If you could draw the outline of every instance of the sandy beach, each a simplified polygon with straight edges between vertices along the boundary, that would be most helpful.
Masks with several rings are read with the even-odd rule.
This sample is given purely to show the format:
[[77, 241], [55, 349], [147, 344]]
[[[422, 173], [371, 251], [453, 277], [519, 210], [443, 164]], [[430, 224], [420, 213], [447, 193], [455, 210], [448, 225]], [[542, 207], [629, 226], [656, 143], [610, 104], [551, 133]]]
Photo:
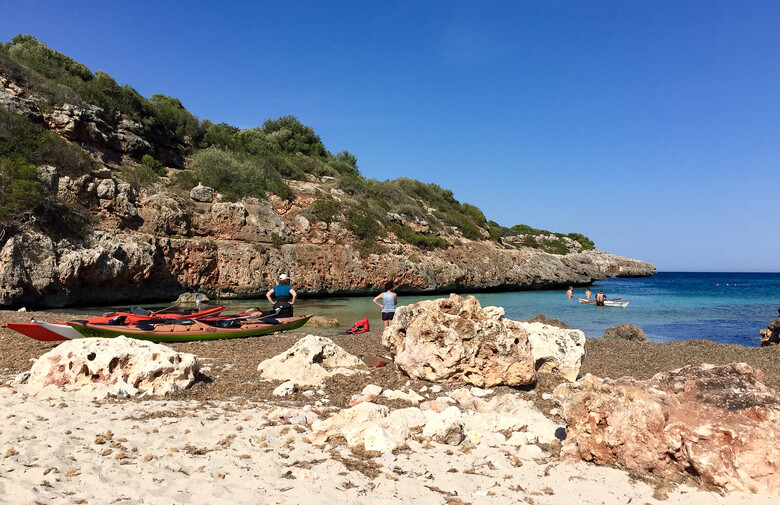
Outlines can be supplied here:
[[[336, 441], [318, 447], [309, 442], [313, 427], [296, 421], [307, 413], [325, 419], [348, 406], [349, 399], [371, 383], [387, 390], [414, 391], [428, 400], [450, 394], [459, 387], [446, 385], [434, 393], [430, 383], [412, 380], [390, 367], [372, 369], [353, 377], [328, 380], [320, 387], [304, 389], [290, 397], [278, 398], [270, 394], [278, 384], [259, 380], [257, 363], [289, 348], [296, 340], [310, 333], [327, 335], [351, 354], [383, 353], [378, 331], [355, 336], [315, 328], [261, 338], [172, 345], [175, 349], [197, 355], [203, 363], [202, 379], [192, 388], [162, 399], [96, 400], [85, 394], [64, 392], [51, 387], [35, 391], [30, 385], [8, 384], [19, 373], [29, 369], [33, 361], [53, 347], [54, 343], [38, 342], [3, 328], [0, 334], [0, 408], [4, 413], [0, 433], [0, 503], [16, 504], [183, 503], [440, 503], [444, 504], [511, 503], [555, 504], [566, 503], [687, 503], [697, 504], [778, 503], [777, 498], [739, 493], [724, 494], [698, 488], [695, 482], [681, 483], [643, 479], [617, 469], [558, 459], [555, 444], [520, 444], [515, 433], [476, 433], [458, 446], [426, 441], [416, 434], [405, 448], [386, 454], [356, 450]], [[640, 378], [687, 364], [743, 361], [766, 372], [766, 384], [778, 389], [780, 348], [745, 348], [702, 341], [643, 344], [618, 340], [589, 339], [583, 373], [614, 377], [630, 374]], [[533, 402], [553, 423], [558, 422], [547, 394], [551, 385], [541, 382], [535, 389], [494, 388], [490, 395], [513, 395]], [[67, 317], [59, 314], [1, 312], [0, 321], [27, 321], [32, 317], [53, 321]], [[414, 406], [407, 401], [380, 397], [377, 401], [394, 411]]]

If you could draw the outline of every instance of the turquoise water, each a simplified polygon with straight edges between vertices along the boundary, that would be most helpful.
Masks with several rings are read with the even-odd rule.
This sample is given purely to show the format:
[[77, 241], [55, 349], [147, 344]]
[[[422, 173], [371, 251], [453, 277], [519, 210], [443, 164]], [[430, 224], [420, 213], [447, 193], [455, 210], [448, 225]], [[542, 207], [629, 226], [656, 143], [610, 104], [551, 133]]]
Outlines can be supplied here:
[[[749, 346], [759, 346], [759, 330], [777, 317], [780, 300], [780, 273], [684, 273], [662, 272], [648, 278], [622, 279], [610, 279], [594, 283], [592, 289], [594, 295], [600, 287], [611, 298], [621, 297], [632, 301], [627, 308], [580, 305], [576, 297], [584, 295], [584, 288], [575, 289], [575, 299], [567, 300], [564, 290], [474, 294], [483, 306], [494, 305], [504, 307], [508, 318], [515, 319], [527, 319], [539, 314], [559, 319], [571, 327], [583, 330], [587, 337], [600, 337], [606, 328], [622, 323], [632, 323], [643, 329], [653, 342], [677, 340], [703, 339]], [[322, 333], [346, 331], [356, 320], [368, 317], [373, 328], [381, 328], [380, 309], [371, 302], [371, 297], [300, 299], [296, 304], [296, 314], [310, 313], [338, 319], [342, 327]], [[248, 306], [268, 307], [267, 300], [255, 301], [227, 301], [228, 310], [237, 312]], [[403, 305], [446, 295], [420, 296], [398, 296], [398, 304]]]

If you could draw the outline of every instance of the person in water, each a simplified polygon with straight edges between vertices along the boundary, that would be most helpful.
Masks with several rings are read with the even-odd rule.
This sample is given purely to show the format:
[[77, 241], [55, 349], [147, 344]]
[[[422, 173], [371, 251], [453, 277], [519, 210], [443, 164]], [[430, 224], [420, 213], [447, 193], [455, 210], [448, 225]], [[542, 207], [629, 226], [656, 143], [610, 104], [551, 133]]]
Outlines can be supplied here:
[[591, 296], [591, 290], [587, 287], [585, 293], [585, 299], [589, 300]]
[[569, 286], [569, 287], [566, 293], [567, 298], [571, 299], [573, 296], [573, 286]]
[[595, 298], [596, 305], [599, 306], [604, 306], [604, 303], [607, 299], [606, 295], [603, 293], [603, 289], [599, 289], [599, 290]]
[[[397, 295], [393, 291], [394, 286], [392, 282], [387, 282], [385, 286], [385, 291], [376, 296], [373, 300], [373, 303], [382, 308], [382, 319], [384, 328], [387, 328], [391, 323], [394, 316], [397, 299]], [[382, 303], [378, 302], [381, 298]]]
[[[297, 293], [290, 285], [290, 278], [285, 274], [281, 274], [279, 278], [279, 284], [276, 285], [266, 293], [266, 297], [273, 306], [276, 311], [276, 316], [281, 317], [293, 317], [293, 306], [297, 297]], [[271, 298], [273, 293], [275, 301]]]

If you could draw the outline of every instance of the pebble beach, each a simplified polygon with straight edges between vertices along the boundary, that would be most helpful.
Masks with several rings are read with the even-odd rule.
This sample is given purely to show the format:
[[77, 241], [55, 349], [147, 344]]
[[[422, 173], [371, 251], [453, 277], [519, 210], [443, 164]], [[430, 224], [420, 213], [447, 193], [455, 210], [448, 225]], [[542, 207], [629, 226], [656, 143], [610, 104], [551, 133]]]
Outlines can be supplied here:
[[[56, 344], [38, 342], [4, 328], [0, 330], [0, 404], [4, 421], [0, 427], [0, 503], [84, 504], [89, 503], [440, 503], [444, 504], [487, 503], [689, 503], [698, 504], [777, 503], [777, 498], [739, 493], [722, 494], [699, 487], [695, 482], [673, 482], [641, 478], [618, 469], [559, 459], [554, 444], [516, 445], [513, 438], [493, 432], [455, 446], [413, 439], [408, 447], [388, 455], [356, 450], [335, 441], [320, 447], [310, 443], [311, 427], [289, 422], [289, 412], [314, 411], [323, 419], [349, 406], [349, 398], [371, 383], [386, 389], [412, 390], [430, 398], [431, 383], [413, 380], [390, 367], [376, 368], [355, 377], [330, 379], [311, 393], [278, 398], [271, 394], [277, 383], [260, 381], [257, 364], [288, 349], [296, 340], [308, 334], [325, 334], [351, 354], [384, 353], [378, 330], [355, 336], [312, 328], [267, 337], [170, 345], [177, 350], [194, 354], [202, 361], [202, 378], [191, 388], [160, 399], [102, 399], [49, 387], [39, 390], [11, 381]], [[780, 347], [748, 348], [705, 341], [642, 343], [610, 339], [588, 339], [582, 372], [607, 377], [630, 375], [641, 378], [689, 364], [745, 362], [764, 371], [767, 386], [780, 388]], [[540, 411], [555, 420], [546, 385], [542, 380], [534, 389], [495, 388], [494, 394], [512, 394], [533, 402]], [[72, 319], [73, 314], [0, 312], [1, 322]], [[381, 399], [392, 410], [412, 406], [396, 399]], [[444, 385], [436, 395], [445, 395], [457, 386]]]

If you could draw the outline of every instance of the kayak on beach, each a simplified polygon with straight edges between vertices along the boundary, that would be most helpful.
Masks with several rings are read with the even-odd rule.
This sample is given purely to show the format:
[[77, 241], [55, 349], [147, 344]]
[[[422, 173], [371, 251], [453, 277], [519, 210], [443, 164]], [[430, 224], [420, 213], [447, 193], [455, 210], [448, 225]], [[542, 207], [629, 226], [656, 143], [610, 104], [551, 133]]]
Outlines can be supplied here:
[[68, 321], [68, 325], [84, 337], [93, 338], [113, 338], [122, 336], [161, 343], [227, 339], [251, 337], [300, 328], [311, 318], [312, 314], [297, 317], [280, 317], [268, 316], [260, 318], [249, 318], [241, 317], [229, 319], [220, 318], [206, 319], [165, 319], [161, 318], [144, 321], [133, 325], [121, 326], [108, 324], [92, 323], [87, 320]]
[[[225, 305], [199, 311], [188, 311], [173, 313], [157, 313], [143, 309], [133, 309], [129, 312], [112, 312], [106, 313], [102, 316], [96, 316], [86, 320], [92, 323], [109, 324], [115, 324], [120, 321], [124, 324], [135, 324], [140, 321], [163, 317], [170, 319], [195, 319], [218, 316], [225, 307]], [[33, 320], [28, 323], [6, 323], [5, 327], [9, 328], [36, 340], [43, 341], [61, 341], [84, 337], [65, 322], [59, 322], [51, 323]]]

